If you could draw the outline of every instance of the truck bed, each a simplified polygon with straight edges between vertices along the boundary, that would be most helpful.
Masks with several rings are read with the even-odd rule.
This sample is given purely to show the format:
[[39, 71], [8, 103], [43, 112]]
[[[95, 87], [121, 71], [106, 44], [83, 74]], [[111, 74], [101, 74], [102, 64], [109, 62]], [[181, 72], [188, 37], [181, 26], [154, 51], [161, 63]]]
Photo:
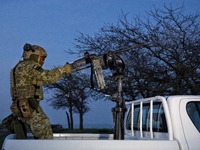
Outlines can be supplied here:
[[123, 150], [121, 149], [128, 150], [161, 150], [159, 149], [166, 150], [178, 150], [179, 148], [177, 141], [169, 140], [113, 140], [113, 135], [111, 134], [54, 134], [54, 139], [52, 140], [35, 140], [31, 134], [28, 135], [28, 139], [24, 140], [19, 140], [15, 139], [15, 135], [14, 134], [10, 134], [5, 140], [3, 147], [4, 147], [4, 150], [20, 150], [24, 149], [35, 150], [42, 150], [46, 149], [51, 150], [101, 150]]

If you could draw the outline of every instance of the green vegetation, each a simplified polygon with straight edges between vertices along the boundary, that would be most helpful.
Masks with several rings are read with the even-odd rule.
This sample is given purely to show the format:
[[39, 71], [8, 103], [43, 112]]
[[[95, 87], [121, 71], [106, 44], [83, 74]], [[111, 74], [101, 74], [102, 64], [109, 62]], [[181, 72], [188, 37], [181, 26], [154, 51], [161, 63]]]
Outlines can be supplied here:
[[95, 129], [97, 128], [89, 129], [68, 129], [57, 128], [53, 129], [53, 132], [56, 133], [93, 133], [108, 134], [113, 134], [114, 133], [114, 129], [105, 129], [107, 128], [101, 129]]

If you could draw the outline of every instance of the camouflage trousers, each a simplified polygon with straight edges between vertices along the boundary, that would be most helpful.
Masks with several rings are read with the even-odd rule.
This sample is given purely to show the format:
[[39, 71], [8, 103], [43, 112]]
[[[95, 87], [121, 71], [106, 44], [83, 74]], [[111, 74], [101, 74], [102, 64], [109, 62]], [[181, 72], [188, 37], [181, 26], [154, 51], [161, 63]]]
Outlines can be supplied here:
[[20, 117], [20, 120], [25, 123], [29, 125], [32, 132], [35, 137], [39, 139], [53, 139], [53, 134], [50, 123], [49, 119], [45, 113], [44, 113], [42, 108], [39, 104], [38, 108], [38, 112], [36, 112], [36, 110], [33, 111], [32, 116], [28, 118], [24, 118]]

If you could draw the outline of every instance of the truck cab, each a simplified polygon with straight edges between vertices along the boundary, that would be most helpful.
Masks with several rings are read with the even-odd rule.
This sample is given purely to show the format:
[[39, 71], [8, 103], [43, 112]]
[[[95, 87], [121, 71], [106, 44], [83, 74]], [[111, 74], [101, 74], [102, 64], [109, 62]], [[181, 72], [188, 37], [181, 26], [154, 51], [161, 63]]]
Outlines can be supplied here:
[[126, 104], [129, 108], [127, 113], [125, 125], [125, 138], [135, 140], [174, 140], [178, 142], [180, 149], [200, 149], [200, 143], [198, 142], [200, 138], [200, 96], [192, 96], [186, 95], [188, 96], [174, 96], [164, 97], [158, 96], [134, 101], [126, 102]]

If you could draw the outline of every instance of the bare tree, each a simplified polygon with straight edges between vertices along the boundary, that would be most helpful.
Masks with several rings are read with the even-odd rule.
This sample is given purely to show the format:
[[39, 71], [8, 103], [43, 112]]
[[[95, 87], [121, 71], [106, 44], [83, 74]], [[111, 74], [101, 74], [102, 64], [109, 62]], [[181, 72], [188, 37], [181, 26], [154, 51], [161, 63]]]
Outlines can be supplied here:
[[[79, 113], [80, 119], [80, 129], [84, 128], [83, 127], [83, 115], [89, 111], [90, 110], [88, 105], [90, 100], [91, 100], [92, 91], [90, 88], [90, 86], [88, 80], [88, 75], [84, 74], [83, 75], [80, 71], [78, 74], [78, 72], [74, 74], [73, 74], [70, 76], [65, 76], [57, 82], [51, 85], [45, 85], [47, 91], [51, 90], [53, 94], [52, 94], [51, 98], [47, 99], [47, 100], [54, 109], [64, 109], [68, 108], [69, 109], [70, 117], [70, 121], [68, 121], [69, 127], [71, 127], [73, 130], [73, 113]], [[67, 111], [66, 114], [68, 115]]]
[[70, 81], [67, 76], [65, 76], [57, 82], [53, 84], [49, 85], [45, 85], [45, 88], [47, 92], [51, 91], [51, 93], [53, 93], [50, 98], [47, 99], [47, 102], [50, 102], [50, 106], [51, 106], [55, 109], [62, 109], [64, 110], [68, 108], [68, 109], [70, 116], [70, 118], [67, 111], [66, 112], [68, 123], [68, 127], [72, 129], [73, 129], [73, 113], [75, 108], [73, 103], [73, 99], [69, 98], [69, 95], [71, 86]]
[[[163, 9], [154, 8], [154, 10], [148, 11], [146, 16], [142, 19], [138, 16], [133, 17], [133, 20], [130, 24], [127, 18], [127, 14], [122, 13], [120, 20], [118, 21], [117, 25], [107, 24], [103, 27], [92, 37], [81, 33], [80, 36], [75, 39], [76, 43], [75, 44], [79, 54], [83, 54], [85, 51], [89, 51], [90, 53], [103, 54], [108, 52], [133, 46], [133, 45], [150, 42], [150, 45], [137, 48], [122, 55], [128, 68], [129, 74], [129, 82], [124, 84], [124, 96], [128, 101], [140, 97], [146, 97], [158, 95], [191, 94], [199, 94], [200, 83], [200, 69], [199, 71], [200, 63], [200, 51], [199, 53], [200, 45], [199, 43], [200, 39], [199, 13], [186, 15], [184, 13], [184, 6], [174, 9], [171, 6], [166, 8], [165, 4]], [[113, 84], [109, 84], [105, 92], [112, 93], [113, 91]], [[108, 78], [106, 78], [108, 83], [113, 82]]]

